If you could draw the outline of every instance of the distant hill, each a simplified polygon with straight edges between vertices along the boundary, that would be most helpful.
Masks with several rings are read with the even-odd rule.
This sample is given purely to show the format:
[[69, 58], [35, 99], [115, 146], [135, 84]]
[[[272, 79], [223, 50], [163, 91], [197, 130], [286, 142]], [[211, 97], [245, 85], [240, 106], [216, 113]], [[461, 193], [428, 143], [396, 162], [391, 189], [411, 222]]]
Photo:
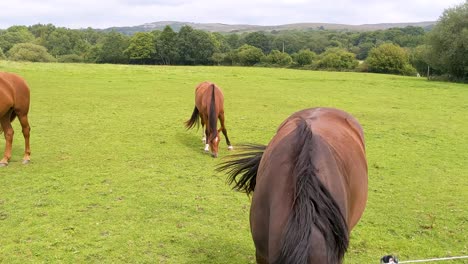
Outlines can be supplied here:
[[234, 25], [218, 23], [196, 23], [188, 22], [166, 21], [162, 21], [158, 22], [148, 23], [142, 25], [127, 27], [113, 27], [100, 30], [107, 32], [114, 30], [121, 33], [131, 35], [137, 32], [146, 32], [156, 30], [161, 30], [168, 25], [175, 31], [179, 31], [182, 26], [187, 25], [195, 29], [213, 32], [232, 33], [237, 33], [259, 31], [267, 31], [300, 30], [329, 30], [352, 31], [367, 31], [382, 30], [395, 27], [400, 28], [408, 26], [422, 27], [429, 31], [436, 22], [434, 21], [407, 23], [388, 23], [374, 24], [352, 25], [341, 24], [321, 23], [300, 23], [271, 26], [265, 26], [241, 24]]

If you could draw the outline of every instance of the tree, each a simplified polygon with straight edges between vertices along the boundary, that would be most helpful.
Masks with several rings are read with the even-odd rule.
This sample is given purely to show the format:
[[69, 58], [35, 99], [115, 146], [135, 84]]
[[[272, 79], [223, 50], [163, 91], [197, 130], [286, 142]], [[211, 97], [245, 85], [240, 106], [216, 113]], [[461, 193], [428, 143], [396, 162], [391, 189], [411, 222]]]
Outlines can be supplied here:
[[428, 59], [431, 66], [454, 78], [468, 80], [468, 1], [465, 1], [465, 3], [445, 10], [432, 30], [429, 34], [427, 44], [429, 48], [431, 55]]
[[50, 34], [56, 30], [55, 26], [51, 24], [44, 25], [42, 24], [36, 24], [27, 28], [33, 34], [36, 39], [34, 40], [34, 44], [43, 45], [41, 46], [47, 47], [47, 38], [48, 40]]
[[133, 35], [129, 42], [130, 43], [128, 47], [124, 52], [130, 59], [130, 61], [140, 64], [145, 64], [150, 63], [156, 52], [155, 47], [154, 35], [150, 33], [144, 32], [139, 32]]
[[216, 65], [220, 65], [226, 58], [226, 54], [224, 53], [214, 52], [211, 58], [211, 59], [215, 64]]
[[64, 28], [58, 28], [49, 35], [46, 46], [52, 55], [57, 56], [68, 54], [71, 54], [73, 49], [73, 45], [69, 35], [69, 30], [68, 30]]
[[16, 44], [21, 43], [29, 43], [34, 41], [34, 35], [30, 33], [27, 27], [23, 26], [12, 26], [5, 31], [1, 34], [0, 35], [0, 48], [1, 48], [6, 52], [12, 47]]
[[199, 30], [195, 30], [189, 26], [183, 26], [180, 30], [178, 36], [178, 44], [177, 46], [179, 51], [181, 62], [184, 64], [192, 65], [201, 64], [209, 64], [213, 53], [217, 51], [215, 46], [214, 39], [209, 33]]
[[31, 43], [20, 43], [14, 45], [7, 53], [9, 60], [19, 61], [42, 62], [52, 62], [56, 60], [47, 52], [45, 47]]
[[402, 48], [394, 44], [389, 43], [385, 43], [371, 50], [367, 59], [366, 58], [366, 63], [370, 72], [383, 73], [410, 75], [415, 74], [415, 70], [409, 63], [409, 57], [406, 51]]
[[235, 55], [237, 55], [235, 59], [237, 61], [242, 65], [249, 66], [251, 66], [257, 63], [261, 60], [264, 55], [261, 49], [247, 44], [245, 44], [239, 48], [236, 53], [238, 53]]
[[293, 58], [296, 63], [301, 66], [310, 65], [317, 56], [315, 52], [310, 51], [310, 49], [302, 49], [304, 50], [300, 50], [298, 53], [294, 54]]
[[156, 53], [156, 59], [165, 65], [175, 64], [179, 60], [179, 55], [177, 47], [177, 33], [173, 31], [170, 26], [166, 26], [162, 32], [157, 36], [155, 41]]
[[0, 48], [0, 60], [2, 60], [6, 59], [6, 58], [1, 47]]
[[113, 31], [106, 35], [103, 40], [102, 44], [100, 46], [99, 54], [98, 54], [96, 62], [103, 63], [128, 63], [128, 57], [124, 54], [124, 50], [128, 49], [128, 41], [127, 37], [122, 34]]
[[261, 49], [263, 53], [269, 53], [271, 50], [271, 43], [270, 39], [265, 33], [261, 32], [253, 32], [248, 34], [244, 37], [244, 41], [246, 45], [247, 44]]
[[365, 60], [367, 57], [370, 50], [376, 46], [373, 43], [369, 42], [362, 42], [364, 43], [360, 43], [358, 47], [358, 51], [356, 55], [356, 58], [359, 60]]
[[241, 43], [239, 35], [235, 33], [231, 34], [229, 34], [226, 38], [226, 40], [229, 45], [231, 49], [236, 49], [240, 47], [241, 45]]
[[420, 45], [415, 48], [411, 49], [410, 56], [409, 54], [409, 59], [411, 64], [417, 71], [420, 75], [425, 76], [427, 75], [428, 67], [430, 66], [428, 65], [429, 47], [426, 45]]

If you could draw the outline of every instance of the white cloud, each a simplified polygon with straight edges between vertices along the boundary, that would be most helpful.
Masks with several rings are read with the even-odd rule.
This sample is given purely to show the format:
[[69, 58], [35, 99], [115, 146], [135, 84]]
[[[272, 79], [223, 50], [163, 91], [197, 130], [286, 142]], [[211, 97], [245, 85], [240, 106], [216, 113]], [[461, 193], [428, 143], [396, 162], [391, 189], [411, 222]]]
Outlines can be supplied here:
[[291, 23], [312, 22], [351, 24], [384, 23], [431, 21], [437, 20], [442, 13], [444, 9], [463, 3], [463, 0], [396, 0], [392, 1], [384, 0], [337, 0], [333, 1], [313, 0], [239, 0], [235, 1], [187, 0], [69, 0], [14, 0], [3, 3], [1, 7], [0, 28], [6, 28], [13, 25], [31, 25], [37, 23], [51, 23], [57, 26], [64, 26], [74, 28], [86, 27], [103, 28], [113, 26], [130, 26], [165, 20], [206, 23], [213, 22], [232, 24], [244, 24], [275, 25]]

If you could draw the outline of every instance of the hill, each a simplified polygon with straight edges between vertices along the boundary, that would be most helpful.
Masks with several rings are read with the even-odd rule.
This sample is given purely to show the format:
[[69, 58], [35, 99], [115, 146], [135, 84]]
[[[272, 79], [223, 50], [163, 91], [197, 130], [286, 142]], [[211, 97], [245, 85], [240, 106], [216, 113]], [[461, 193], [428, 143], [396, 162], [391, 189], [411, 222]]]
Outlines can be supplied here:
[[324, 23], [300, 23], [271, 26], [266, 26], [242, 24], [238, 24], [206, 23], [178, 22], [179, 21], [159, 21], [136, 26], [122, 27], [114, 27], [103, 29], [105, 32], [114, 30], [126, 34], [131, 35], [137, 32], [146, 32], [156, 30], [162, 30], [165, 26], [169, 25], [173, 30], [178, 31], [182, 26], [187, 25], [195, 29], [213, 32], [232, 33], [237, 33], [259, 31], [270, 31], [297, 30], [330, 30], [353, 31], [365, 31], [382, 30], [396, 27], [401, 28], [409, 26], [423, 27], [427, 30], [431, 29], [436, 22], [432, 21], [409, 23], [389, 23], [373, 24], [353, 25]]

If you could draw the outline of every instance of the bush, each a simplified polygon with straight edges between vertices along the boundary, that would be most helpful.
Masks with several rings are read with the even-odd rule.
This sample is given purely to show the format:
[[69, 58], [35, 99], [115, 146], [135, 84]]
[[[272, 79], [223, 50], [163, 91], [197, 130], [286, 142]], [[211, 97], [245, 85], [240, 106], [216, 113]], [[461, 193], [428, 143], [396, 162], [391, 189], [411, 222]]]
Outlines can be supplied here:
[[80, 63], [84, 62], [84, 58], [83, 57], [76, 54], [66, 54], [68, 55], [63, 55], [58, 57], [58, 62], [67, 63]]
[[314, 62], [313, 61], [317, 56], [315, 52], [311, 51], [309, 50], [311, 49], [304, 49], [306, 50], [301, 50], [293, 55], [294, 62], [301, 66], [310, 65]]
[[417, 71], [412, 65], [408, 63], [409, 64], [405, 64], [403, 68], [401, 73], [402, 75], [411, 76], [417, 76], [418, 72]]
[[247, 44], [242, 45], [237, 51], [237, 56], [236, 56], [238, 60], [241, 65], [250, 66], [254, 65], [257, 63], [259, 63], [264, 55], [261, 49]]
[[342, 49], [337, 48], [333, 48], [326, 51], [321, 55], [322, 57], [318, 63], [318, 67], [323, 69], [343, 71], [348, 70], [352, 70], [357, 67], [359, 63], [355, 57], [355, 54]]
[[288, 66], [292, 63], [292, 59], [290, 55], [286, 53], [281, 52], [278, 50], [274, 50], [271, 52], [265, 58], [264, 56], [264, 60], [267, 64], [272, 65], [284, 66]]
[[356, 66], [356, 71], [361, 72], [367, 72], [369, 71], [367, 63], [364, 60], [362, 63], [361, 61], [357, 67]]
[[42, 46], [30, 43], [22, 43], [18, 44], [15, 44], [7, 53], [9, 60], [19, 61], [42, 62], [52, 62], [57, 61], [48, 53], [46, 48]]
[[414, 69], [413, 67], [409, 65], [409, 57], [406, 51], [402, 48], [396, 45], [389, 43], [385, 43], [371, 50], [367, 59], [366, 58], [366, 62], [368, 66], [369, 72], [383, 73], [400, 74], [406, 74], [410, 71], [410, 67]]

